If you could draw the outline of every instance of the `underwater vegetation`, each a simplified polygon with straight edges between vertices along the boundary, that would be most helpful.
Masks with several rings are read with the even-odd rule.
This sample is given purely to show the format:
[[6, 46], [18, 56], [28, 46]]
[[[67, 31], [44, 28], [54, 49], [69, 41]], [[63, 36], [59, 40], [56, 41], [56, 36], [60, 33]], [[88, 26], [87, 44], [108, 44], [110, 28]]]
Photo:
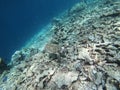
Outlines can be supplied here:
[[13, 66], [9, 70], [3, 72], [0, 77], [0, 90], [11, 90], [120, 90], [120, 0], [95, 0], [91, 2], [88, 0], [83, 0], [83, 1], [75, 4], [71, 9], [67, 10], [63, 13], [61, 17], [55, 17], [51, 23], [47, 26], [43, 30], [33, 37], [29, 43], [20, 50], [16, 51], [12, 56], [11, 63], [10, 61], [9, 66]]

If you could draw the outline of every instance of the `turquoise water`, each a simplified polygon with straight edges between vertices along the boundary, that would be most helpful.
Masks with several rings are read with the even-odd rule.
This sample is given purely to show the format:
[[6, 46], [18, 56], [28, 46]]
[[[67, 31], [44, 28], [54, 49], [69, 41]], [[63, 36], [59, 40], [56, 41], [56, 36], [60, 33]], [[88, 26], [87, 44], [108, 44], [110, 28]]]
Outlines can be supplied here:
[[30, 38], [34, 36], [34, 34], [35, 34], [48, 24], [50, 21], [51, 23], [52, 18], [58, 15], [66, 9], [68, 9], [74, 4], [80, 0], [51, 0], [53, 1], [47, 0], [20, 0], [22, 1], [16, 0], [11, 0], [13, 1], [7, 0], [0, 0], [0, 43], [0, 57], [5, 58], [6, 61], [9, 61], [11, 57], [11, 56], [15, 51], [19, 49], [23, 46], [24, 46], [27, 40], [28, 42]]

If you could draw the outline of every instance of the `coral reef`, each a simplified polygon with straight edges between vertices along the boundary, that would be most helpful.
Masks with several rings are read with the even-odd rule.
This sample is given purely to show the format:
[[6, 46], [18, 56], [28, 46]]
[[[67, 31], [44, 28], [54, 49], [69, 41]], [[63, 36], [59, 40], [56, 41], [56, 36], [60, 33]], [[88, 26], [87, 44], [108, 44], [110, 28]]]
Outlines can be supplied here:
[[[84, 2], [82, 2], [72, 7], [72, 9], [65, 13], [64, 17], [59, 18], [54, 20], [50, 31], [52, 34], [48, 35], [52, 37], [45, 43], [44, 48], [41, 52], [39, 49], [40, 42], [39, 44], [33, 43], [27, 47], [27, 50], [25, 49], [18, 51], [12, 56], [12, 60], [11, 62], [13, 66], [8, 73], [3, 75], [1, 79], [0, 85], [0, 89], [5, 90], [120, 90], [120, 0], [93, 0], [95, 1], [89, 4]], [[32, 50], [31, 46], [35, 47]], [[87, 6], [84, 7], [85, 3]], [[83, 5], [79, 7], [82, 3]]]

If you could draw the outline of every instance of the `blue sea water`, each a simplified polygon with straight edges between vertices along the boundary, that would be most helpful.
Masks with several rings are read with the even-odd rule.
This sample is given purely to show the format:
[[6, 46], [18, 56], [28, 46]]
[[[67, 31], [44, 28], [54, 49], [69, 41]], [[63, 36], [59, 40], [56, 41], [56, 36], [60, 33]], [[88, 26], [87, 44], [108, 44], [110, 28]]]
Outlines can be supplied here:
[[79, 0], [0, 0], [0, 57], [1, 57], [5, 58], [6, 62], [10, 61], [11, 56], [14, 52], [22, 47], [25, 43], [27, 41], [39, 30], [52, 20], [52, 18], [58, 15], [65, 10], [70, 8], [71, 6], [77, 2], [81, 1]]

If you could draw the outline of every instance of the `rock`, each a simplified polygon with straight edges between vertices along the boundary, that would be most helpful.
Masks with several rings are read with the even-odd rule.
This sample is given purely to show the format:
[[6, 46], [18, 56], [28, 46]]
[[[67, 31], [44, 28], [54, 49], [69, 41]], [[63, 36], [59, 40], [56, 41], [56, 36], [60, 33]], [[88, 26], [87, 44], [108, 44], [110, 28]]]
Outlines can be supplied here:
[[78, 51], [79, 55], [78, 53], [78, 59], [81, 59], [86, 61], [87, 62], [91, 62], [92, 60], [89, 54], [88, 49], [84, 48], [79, 48]]
[[103, 86], [101, 84], [99, 87], [98, 85], [98, 90], [103, 90]]
[[53, 60], [58, 59], [58, 54], [50, 53], [49, 56], [49, 58]]
[[76, 82], [75, 83], [71, 85], [70, 90], [97, 90], [97, 87], [95, 86], [96, 85], [91, 82], [83, 81], [80, 82], [78, 81]]
[[[56, 70], [51, 68], [49, 69], [44, 71], [40, 74], [39, 74], [35, 80], [35, 82], [39, 82], [40, 80], [44, 79], [44, 77], [53, 75], [55, 71]], [[42, 85], [42, 84], [41, 83], [41, 85]]]
[[33, 85], [29, 85], [27, 88], [27, 90], [36, 90], [36, 89]]
[[29, 77], [33, 76], [33, 72], [29, 70], [26, 74], [27, 77]]
[[83, 67], [80, 61], [77, 61], [75, 62], [73, 67], [74, 67], [76, 71], [81, 71], [82, 67]]
[[102, 82], [103, 75], [102, 72], [97, 72], [96, 75], [95, 80], [95, 84], [99, 86]]
[[91, 35], [87, 38], [91, 41], [94, 41], [95, 39], [96, 38], [92, 35]]
[[114, 46], [118, 48], [119, 46], [120, 48], [120, 41], [115, 41], [114, 44]]
[[[106, 65], [108, 66], [104, 66], [104, 67], [106, 71], [109, 76], [115, 79], [119, 82], [120, 82], [120, 67], [119, 66], [117, 67], [116, 65], [116, 67], [112, 65]], [[113, 66], [113, 67], [112, 68], [112, 66]]]
[[120, 52], [118, 52], [114, 57], [114, 58], [119, 65], [120, 63]]
[[116, 45], [115, 42], [113, 47], [113, 45], [109, 45], [108, 47], [105, 48], [112, 50], [116, 50], [118, 49], [114, 46]]
[[39, 49], [35, 48], [30, 48], [30, 56], [32, 56], [38, 53], [39, 51]]
[[83, 81], [87, 80], [87, 77], [83, 76], [81, 76], [78, 78], [82, 81]]
[[119, 90], [116, 88], [119, 88], [114, 85], [115, 84], [110, 83], [110, 78], [108, 78], [107, 81], [106, 85], [104, 86], [106, 86], [106, 90]]
[[46, 90], [50, 89], [51, 90], [58, 90], [58, 87], [55, 82], [51, 82], [51, 80], [48, 84], [48, 86]]
[[16, 51], [12, 56], [11, 60], [12, 60], [10, 64], [12, 66], [14, 66], [20, 64], [20, 62], [24, 60], [24, 53], [23, 55], [22, 51]]
[[50, 43], [48, 43], [45, 47], [45, 51], [49, 53], [58, 53], [60, 49], [59, 45]]
[[53, 60], [57, 59], [60, 60], [60, 49], [59, 45], [50, 43], [45, 46], [45, 51], [49, 54], [49, 58]]
[[67, 85], [69, 87], [72, 83], [73, 82], [77, 80], [79, 74], [76, 72], [68, 72], [66, 73], [62, 72], [58, 72], [53, 76], [51, 81], [56, 82], [57, 86], [60, 88], [65, 85]]
[[1, 57], [0, 59], [0, 74], [4, 71], [9, 69], [7, 65]]

